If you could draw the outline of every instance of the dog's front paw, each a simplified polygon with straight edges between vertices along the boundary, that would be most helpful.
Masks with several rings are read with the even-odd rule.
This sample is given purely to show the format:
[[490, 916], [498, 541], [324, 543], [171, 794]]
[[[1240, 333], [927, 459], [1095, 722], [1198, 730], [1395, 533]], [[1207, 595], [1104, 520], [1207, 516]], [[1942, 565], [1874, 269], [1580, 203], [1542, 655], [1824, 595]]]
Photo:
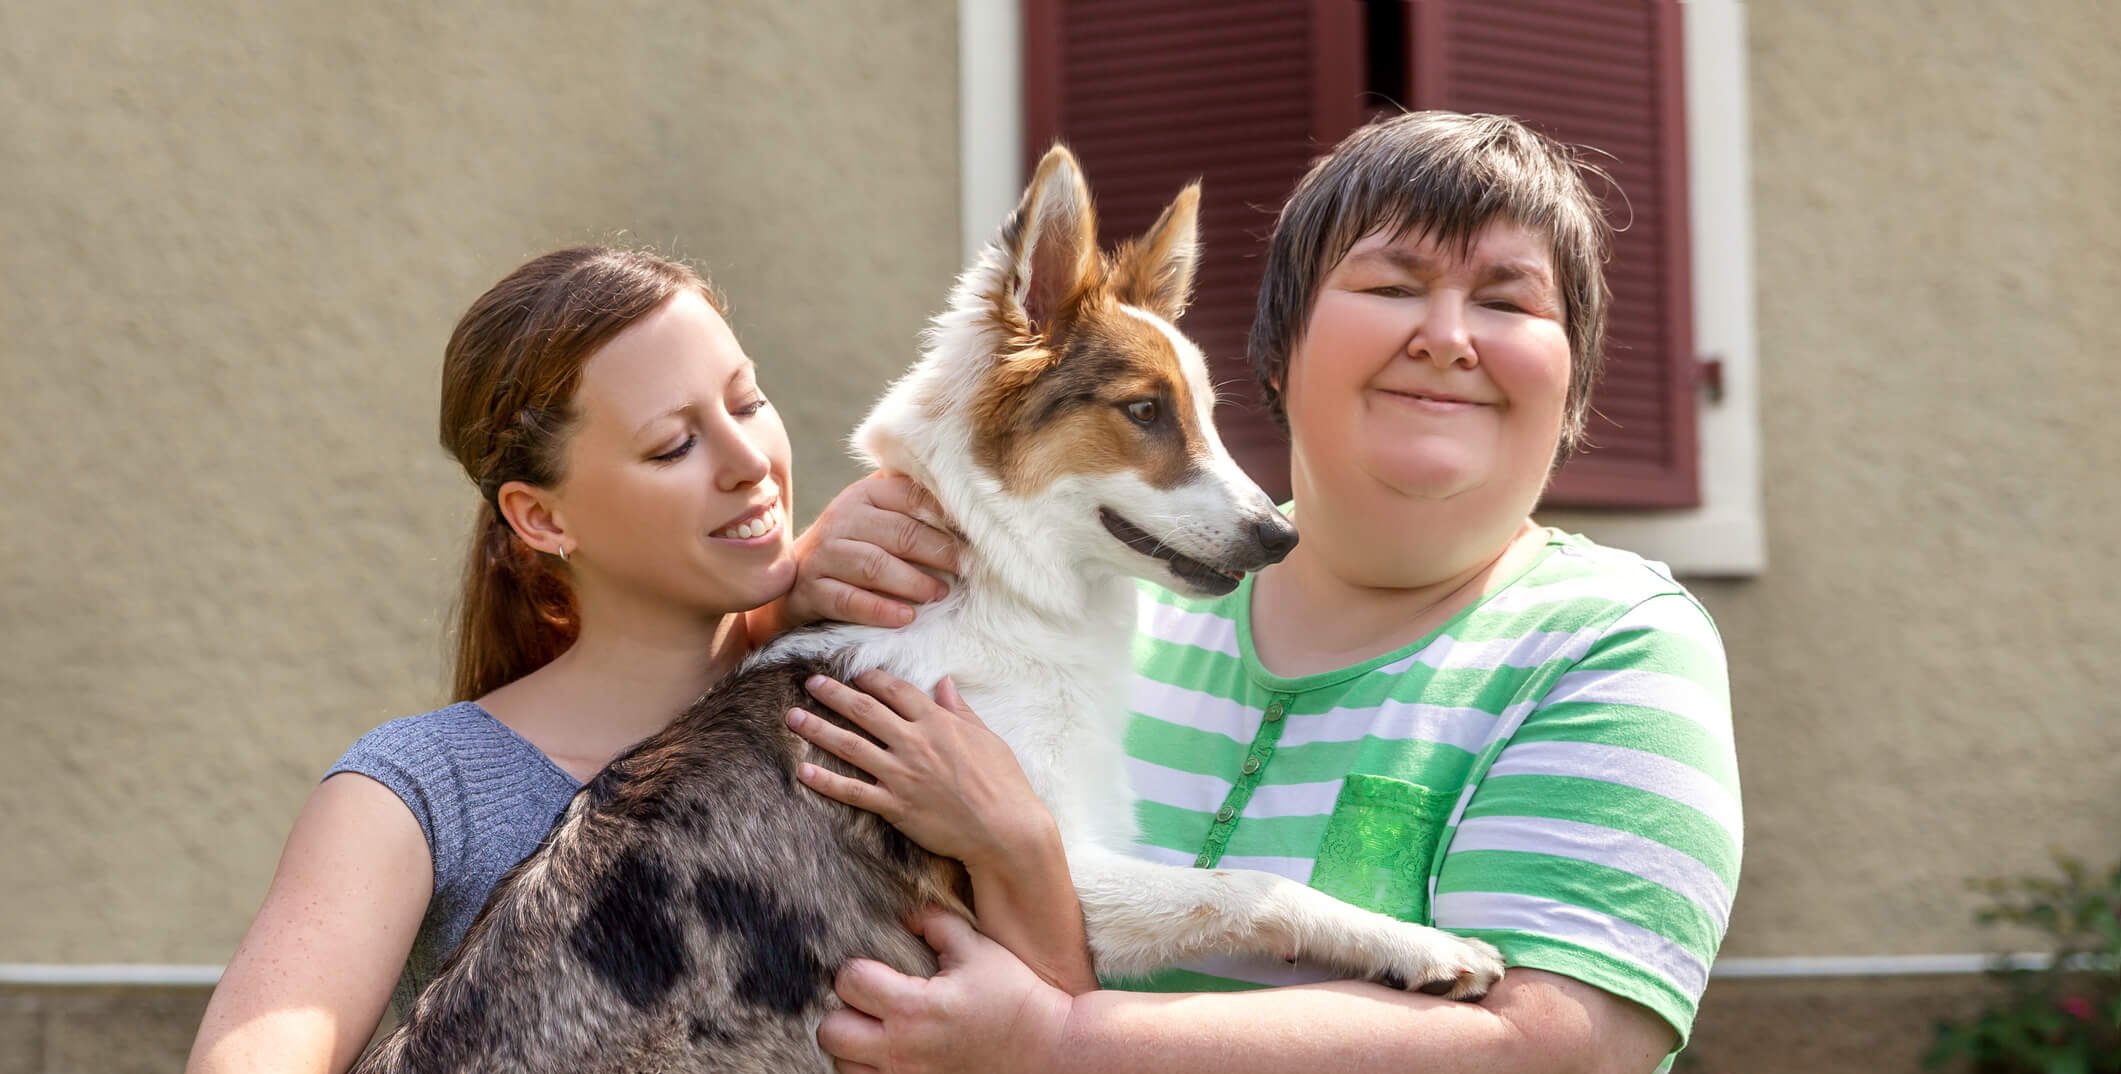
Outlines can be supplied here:
[[1505, 973], [1501, 954], [1489, 943], [1418, 926], [1408, 926], [1422, 933], [1412, 943], [1404, 945], [1399, 958], [1387, 960], [1368, 977], [1388, 987], [1434, 995], [1458, 1001], [1482, 1000]]

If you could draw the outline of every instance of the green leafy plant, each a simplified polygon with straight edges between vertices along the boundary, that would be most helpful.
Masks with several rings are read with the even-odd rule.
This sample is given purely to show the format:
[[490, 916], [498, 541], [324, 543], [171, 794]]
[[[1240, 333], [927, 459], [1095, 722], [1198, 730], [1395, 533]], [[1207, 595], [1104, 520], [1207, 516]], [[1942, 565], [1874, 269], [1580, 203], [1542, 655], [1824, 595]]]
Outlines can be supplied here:
[[2053, 855], [2060, 875], [1993, 878], [1973, 881], [1970, 886], [1991, 899], [1975, 916], [1981, 924], [2009, 924], [2037, 931], [2048, 939], [2052, 957], [2043, 966], [2024, 966], [2004, 957], [1991, 972], [2003, 986], [2003, 994], [1967, 1020], [1939, 1022], [1923, 1065], [1929, 1069], [1963, 1065], [1979, 1074], [2121, 1074], [2121, 862], [2100, 873], [2079, 860], [2057, 852]]

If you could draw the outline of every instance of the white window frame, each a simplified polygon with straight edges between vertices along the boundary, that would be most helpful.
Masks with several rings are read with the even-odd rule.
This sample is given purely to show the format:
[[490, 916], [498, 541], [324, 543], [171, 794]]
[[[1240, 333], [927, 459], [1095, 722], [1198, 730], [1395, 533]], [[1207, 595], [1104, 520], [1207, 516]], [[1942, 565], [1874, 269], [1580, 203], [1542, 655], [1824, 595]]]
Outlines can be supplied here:
[[[1702, 403], [1698, 425], [1702, 505], [1692, 509], [1647, 511], [1542, 511], [1541, 521], [1666, 563], [1680, 576], [1755, 576], [1765, 571], [1766, 555], [1759, 461], [1760, 435], [1754, 296], [1749, 113], [1746, 87], [1745, 14], [1742, 0], [1686, 0], [1684, 50], [1695, 346], [1698, 354], [1721, 361], [1722, 396]], [[990, 238], [1014, 206], [1021, 188], [1022, 105], [1021, 22], [1017, 0], [959, 0], [961, 233], [967, 260]]]

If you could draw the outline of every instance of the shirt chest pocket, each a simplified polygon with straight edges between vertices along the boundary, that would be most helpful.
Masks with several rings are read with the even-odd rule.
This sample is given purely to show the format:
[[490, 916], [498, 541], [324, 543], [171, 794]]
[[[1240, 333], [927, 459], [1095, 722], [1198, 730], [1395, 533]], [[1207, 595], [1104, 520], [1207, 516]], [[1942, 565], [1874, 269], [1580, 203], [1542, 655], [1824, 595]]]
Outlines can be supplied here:
[[1429, 923], [1428, 880], [1432, 861], [1455, 796], [1417, 783], [1376, 774], [1352, 773], [1345, 779], [1321, 839], [1309, 886], [1354, 905], [1410, 922]]

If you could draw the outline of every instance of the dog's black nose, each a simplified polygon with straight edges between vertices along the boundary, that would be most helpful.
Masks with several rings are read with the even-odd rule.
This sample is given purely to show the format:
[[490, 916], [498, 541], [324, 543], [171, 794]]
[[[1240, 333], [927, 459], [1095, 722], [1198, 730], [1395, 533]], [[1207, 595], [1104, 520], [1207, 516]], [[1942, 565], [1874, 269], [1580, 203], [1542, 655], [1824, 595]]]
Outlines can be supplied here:
[[1253, 523], [1254, 538], [1269, 557], [1269, 562], [1280, 562], [1298, 543], [1298, 533], [1289, 522], [1278, 518]]

